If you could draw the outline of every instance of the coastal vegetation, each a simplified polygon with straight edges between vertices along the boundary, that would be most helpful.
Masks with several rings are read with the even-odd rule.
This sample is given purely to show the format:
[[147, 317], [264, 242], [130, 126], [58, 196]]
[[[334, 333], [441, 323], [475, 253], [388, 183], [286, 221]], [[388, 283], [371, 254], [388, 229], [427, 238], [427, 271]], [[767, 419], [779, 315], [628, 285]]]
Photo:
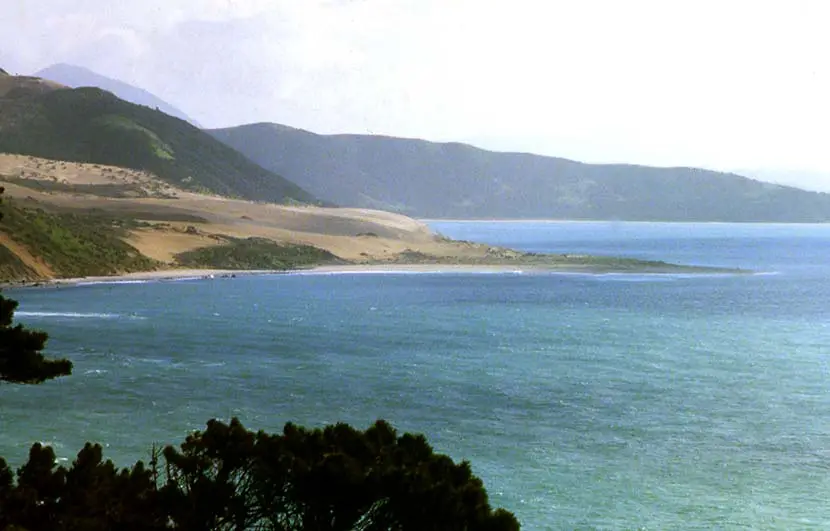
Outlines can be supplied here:
[[287, 270], [318, 265], [344, 263], [330, 252], [309, 245], [289, 244], [280, 244], [267, 239], [251, 237], [243, 239], [239, 238], [229, 238], [227, 242], [221, 245], [206, 247], [178, 254], [176, 258], [179, 264], [189, 267], [204, 267], [220, 269], [255, 270]]
[[[50, 212], [40, 208], [19, 206], [13, 201], [6, 204], [4, 210], [5, 215], [0, 230], [15, 242], [29, 249], [34, 250], [42, 264], [58, 277], [75, 277], [97, 275], [113, 275], [121, 273], [152, 270], [159, 266], [157, 262], [143, 255], [122, 240], [132, 222], [110, 216], [103, 213]], [[0, 273], [10, 280], [21, 277], [18, 261], [3, 262]]]
[[[657, 273], [692, 274], [696, 273], [723, 274], [748, 273], [741, 269], [676, 264], [660, 261], [610, 256], [575, 254], [551, 254], [515, 251], [511, 249], [487, 246], [485, 252], [479, 255], [459, 257], [436, 256], [408, 249], [397, 255], [387, 263], [406, 265], [429, 265], [486, 266], [521, 267], [539, 271], [552, 270], [597, 273]], [[469, 242], [463, 242], [469, 245], [476, 245]]]

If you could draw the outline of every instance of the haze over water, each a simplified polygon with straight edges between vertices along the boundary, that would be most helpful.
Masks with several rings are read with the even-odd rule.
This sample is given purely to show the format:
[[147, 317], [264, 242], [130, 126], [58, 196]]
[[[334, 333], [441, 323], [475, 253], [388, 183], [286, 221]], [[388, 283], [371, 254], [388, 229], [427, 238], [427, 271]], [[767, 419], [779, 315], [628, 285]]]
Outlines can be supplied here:
[[87, 439], [107, 443], [106, 454], [124, 466], [147, 456], [152, 442], [177, 443], [212, 417], [238, 416], [248, 428], [279, 430], [286, 420], [313, 426], [342, 420], [364, 428], [376, 418], [388, 419], [401, 430], [424, 432], [436, 449], [458, 459], [469, 459], [497, 505], [514, 511], [526, 529], [805, 529], [830, 527], [830, 380], [826, 361], [830, 336], [830, 226], [803, 225], [655, 224], [642, 223], [432, 223], [443, 235], [536, 251], [620, 255], [695, 264], [740, 267], [765, 273], [753, 275], [691, 276], [511, 274], [383, 274], [337, 275], [295, 274], [245, 278], [8, 291], [21, 302], [19, 321], [50, 332], [49, 352], [75, 361], [75, 375], [34, 387], [0, 385], [0, 455], [19, 465], [31, 441], [50, 441], [61, 457], [71, 459]]

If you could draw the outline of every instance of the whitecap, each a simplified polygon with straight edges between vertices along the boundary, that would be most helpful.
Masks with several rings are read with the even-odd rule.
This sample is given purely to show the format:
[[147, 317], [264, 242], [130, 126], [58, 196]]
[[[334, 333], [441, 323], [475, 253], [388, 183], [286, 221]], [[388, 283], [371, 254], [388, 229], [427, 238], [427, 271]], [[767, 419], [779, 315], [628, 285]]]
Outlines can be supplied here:
[[112, 319], [119, 318], [120, 314], [106, 313], [92, 313], [73, 312], [25, 311], [18, 311], [14, 314], [18, 317], [43, 318], [76, 318], [80, 319], [84, 318], [105, 319]]
[[151, 280], [139, 279], [125, 279], [123, 280], [111, 280], [89, 281], [80, 281], [74, 284], [76, 286], [85, 286], [108, 285], [135, 284], [145, 284], [151, 282]]
[[491, 270], [483, 269], [479, 270], [471, 269], [447, 268], [447, 269], [414, 270], [396, 269], [383, 270], [379, 269], [353, 270], [325, 271], [292, 271], [285, 273], [291, 276], [343, 276], [366, 275], [370, 276], [379, 275], [409, 276], [416, 275], [420, 276], [425, 275], [521, 275], [527, 272], [523, 270]]
[[436, 273], [431, 271], [416, 271], [394, 270], [348, 270], [346, 271], [291, 271], [286, 274], [293, 276], [334, 276], [357, 275], [414, 275]]

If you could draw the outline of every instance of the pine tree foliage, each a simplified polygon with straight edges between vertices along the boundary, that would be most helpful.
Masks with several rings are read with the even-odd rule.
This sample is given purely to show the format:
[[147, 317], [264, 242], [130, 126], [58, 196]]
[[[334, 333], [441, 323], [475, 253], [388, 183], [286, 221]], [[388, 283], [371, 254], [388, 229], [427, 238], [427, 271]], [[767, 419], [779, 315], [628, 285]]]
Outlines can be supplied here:
[[171, 446], [154, 453], [149, 468], [139, 461], [130, 469], [119, 470], [109, 461], [103, 461], [101, 446], [86, 444], [68, 469], [57, 465], [53, 449], [36, 444], [31, 449], [28, 462], [15, 473], [0, 458], [0, 529], [56, 530], [143, 530], [166, 529], [189, 530], [350, 531], [354, 530], [519, 531], [519, 524], [511, 512], [491, 508], [482, 480], [473, 475], [468, 462], [455, 463], [448, 456], [435, 453], [422, 435], [400, 434], [389, 424], [380, 420], [363, 432], [343, 423], [311, 430], [288, 423], [281, 434], [247, 431], [236, 418], [228, 424], [210, 420], [205, 431], [192, 433], [178, 448]]

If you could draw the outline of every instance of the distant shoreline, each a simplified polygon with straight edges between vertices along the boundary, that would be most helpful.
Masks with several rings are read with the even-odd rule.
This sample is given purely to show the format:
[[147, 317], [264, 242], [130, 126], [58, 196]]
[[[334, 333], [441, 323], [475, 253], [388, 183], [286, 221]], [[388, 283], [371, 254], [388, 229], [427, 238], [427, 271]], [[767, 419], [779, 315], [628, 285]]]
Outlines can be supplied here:
[[0, 288], [7, 289], [39, 287], [72, 287], [93, 284], [144, 282], [209, 279], [214, 278], [228, 278], [248, 276], [285, 273], [287, 271], [275, 270], [240, 270], [218, 269], [173, 269], [137, 272], [106, 276], [95, 276], [64, 278], [47, 279], [0, 284]]
[[672, 224], [676, 225], [685, 224], [708, 225], [819, 225], [823, 226], [830, 225], [830, 222], [808, 221], [732, 221], [708, 221], [702, 220], [698, 221], [684, 220], [615, 220], [593, 219], [572, 219], [538, 218], [531, 219], [520, 218], [413, 218], [424, 223], [440, 222], [463, 223], [544, 223], [551, 224], [558, 223], [565, 224], [588, 223], [614, 223], [637, 224]]
[[722, 275], [751, 273], [746, 271], [686, 266], [675, 266], [667, 264], [665, 268], [628, 268], [598, 267], [590, 265], [579, 266], [574, 264], [549, 265], [537, 264], [447, 264], [431, 263], [427, 264], [376, 263], [364, 264], [325, 265], [287, 270], [264, 270], [198, 269], [173, 269], [128, 273], [119, 275], [48, 279], [0, 284], [0, 288], [5, 289], [73, 287], [98, 284], [112, 284], [236, 278], [246, 276], [307, 274], [376, 274], [415, 273], [436, 274], [449, 273], [472, 274], [484, 273], [497, 274], [552, 274], [605, 275], [609, 274], [630, 275], [704, 275], [709, 274]]

